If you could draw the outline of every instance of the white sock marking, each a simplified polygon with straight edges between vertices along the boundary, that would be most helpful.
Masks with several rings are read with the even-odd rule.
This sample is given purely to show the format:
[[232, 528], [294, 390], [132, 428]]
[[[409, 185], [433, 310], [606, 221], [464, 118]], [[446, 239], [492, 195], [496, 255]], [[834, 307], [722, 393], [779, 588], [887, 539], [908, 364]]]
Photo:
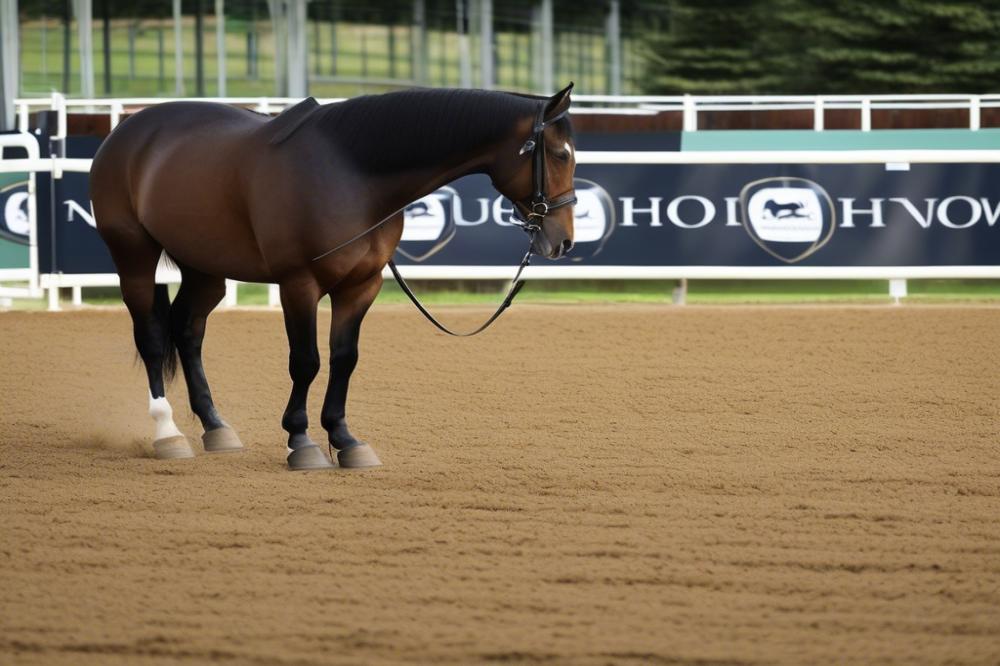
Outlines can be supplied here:
[[172, 416], [172, 409], [166, 397], [153, 398], [150, 392], [149, 397], [149, 414], [154, 419], [155, 425], [155, 435], [154, 439], [158, 440], [170, 437], [178, 436], [182, 436], [182, 434], [174, 423]]

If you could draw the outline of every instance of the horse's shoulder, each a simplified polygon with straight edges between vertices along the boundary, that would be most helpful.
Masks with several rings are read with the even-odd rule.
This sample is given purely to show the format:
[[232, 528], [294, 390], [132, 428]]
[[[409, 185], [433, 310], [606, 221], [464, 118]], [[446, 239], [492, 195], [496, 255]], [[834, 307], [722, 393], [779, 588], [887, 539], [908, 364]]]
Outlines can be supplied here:
[[271, 134], [269, 144], [276, 145], [282, 143], [291, 137], [311, 116], [313, 112], [320, 108], [320, 104], [312, 97], [309, 97], [287, 109], [267, 123], [267, 129]]

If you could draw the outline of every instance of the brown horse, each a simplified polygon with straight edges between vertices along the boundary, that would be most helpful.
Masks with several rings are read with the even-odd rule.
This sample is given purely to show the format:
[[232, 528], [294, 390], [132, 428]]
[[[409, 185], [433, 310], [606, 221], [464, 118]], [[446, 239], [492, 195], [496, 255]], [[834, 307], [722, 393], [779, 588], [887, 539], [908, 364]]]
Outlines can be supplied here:
[[[163, 103], [129, 117], [105, 141], [93, 161], [90, 189], [99, 232], [108, 246], [120, 276], [123, 299], [132, 317], [135, 342], [148, 376], [151, 415], [156, 423], [154, 450], [162, 458], [192, 457], [190, 445], [174, 424], [164, 388], [179, 355], [194, 412], [202, 422], [206, 452], [242, 449], [238, 436], [216, 411], [200, 358], [207, 317], [222, 298], [225, 278], [279, 284], [290, 353], [291, 394], [281, 424], [288, 433], [288, 466], [297, 470], [334, 466], [307, 435], [307, 392], [320, 367], [316, 328], [318, 301], [327, 294], [332, 300], [331, 369], [321, 420], [341, 467], [365, 467], [381, 464], [373, 450], [350, 434], [344, 414], [349, 380], [358, 360], [357, 346], [361, 321], [381, 288], [383, 270], [401, 238], [404, 206], [465, 174], [484, 173], [536, 229], [532, 251], [556, 259], [573, 245], [572, 187], [575, 164], [572, 134], [567, 117], [572, 85], [549, 98], [470, 90], [415, 90], [363, 97], [324, 106], [309, 98], [273, 119], [227, 105], [191, 102]], [[163, 252], [179, 266], [183, 281], [172, 304], [165, 286], [154, 284], [155, 269]], [[559, 207], [546, 197], [546, 192], [562, 192]]]

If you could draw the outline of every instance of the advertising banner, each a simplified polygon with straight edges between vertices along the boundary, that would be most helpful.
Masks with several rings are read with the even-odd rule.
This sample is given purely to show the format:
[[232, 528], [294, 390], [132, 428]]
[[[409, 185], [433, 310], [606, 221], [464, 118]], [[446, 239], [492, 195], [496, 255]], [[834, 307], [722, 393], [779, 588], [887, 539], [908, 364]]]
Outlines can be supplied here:
[[[115, 268], [108, 249], [98, 234], [89, 196], [89, 173], [64, 172], [59, 179], [52, 178], [50, 173], [39, 173], [37, 181], [38, 212], [39, 264], [41, 273], [89, 274], [116, 273]], [[73, 158], [92, 158], [101, 142], [99, 137], [67, 137], [64, 157]]]
[[[965, 266], [1000, 266], [1000, 164], [663, 165], [579, 164], [576, 172], [575, 249], [557, 265], [650, 267], [836, 267]], [[405, 212], [404, 234], [396, 259], [400, 265], [459, 266], [510, 266], [516, 264], [527, 245], [524, 233], [510, 223], [512, 205], [495, 191], [485, 176], [465, 177], [412, 204]], [[88, 195], [86, 174], [65, 173], [61, 180], [39, 175], [39, 251], [42, 273], [113, 273], [115, 268], [95, 228]], [[92, 157], [100, 141], [94, 137], [69, 138], [67, 157]], [[533, 265], [554, 264], [538, 258]], [[16, 202], [11, 219], [17, 225]]]
[[[658, 266], [779, 267], [788, 265], [866, 267], [925, 266], [1000, 266], [1000, 164], [829, 165], [578, 165], [576, 187], [579, 201], [575, 209], [575, 248], [562, 263], [602, 266]], [[408, 209], [398, 263], [468, 266], [511, 265], [524, 249], [523, 233], [510, 225], [511, 203], [497, 195], [485, 177], [468, 177], [421, 200]]]

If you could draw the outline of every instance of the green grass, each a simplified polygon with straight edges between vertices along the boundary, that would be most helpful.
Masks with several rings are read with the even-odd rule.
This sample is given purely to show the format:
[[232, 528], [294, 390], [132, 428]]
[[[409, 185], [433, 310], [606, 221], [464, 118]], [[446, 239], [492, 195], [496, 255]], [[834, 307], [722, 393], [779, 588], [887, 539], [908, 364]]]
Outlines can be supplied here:
[[[886, 280], [775, 281], [701, 280], [689, 282], [687, 303], [694, 305], [791, 304], [885, 304], [890, 302]], [[552, 304], [671, 303], [676, 281], [655, 280], [597, 281], [529, 281], [518, 297], [517, 303]], [[904, 301], [910, 303], [1000, 303], [1000, 280], [911, 280], [908, 284], [909, 295]], [[506, 283], [498, 281], [465, 282], [415, 281], [411, 286], [421, 300], [431, 306], [494, 306], [500, 303]], [[97, 306], [121, 306], [120, 291], [116, 288], [89, 288], [84, 290], [85, 304]], [[239, 304], [245, 306], [267, 306], [267, 285], [245, 284], [239, 287]], [[383, 304], [408, 304], [408, 299], [391, 279], [384, 286], [376, 302]], [[14, 309], [39, 310], [46, 308], [47, 301], [16, 299]], [[68, 290], [63, 296], [64, 305], [70, 300]]]

